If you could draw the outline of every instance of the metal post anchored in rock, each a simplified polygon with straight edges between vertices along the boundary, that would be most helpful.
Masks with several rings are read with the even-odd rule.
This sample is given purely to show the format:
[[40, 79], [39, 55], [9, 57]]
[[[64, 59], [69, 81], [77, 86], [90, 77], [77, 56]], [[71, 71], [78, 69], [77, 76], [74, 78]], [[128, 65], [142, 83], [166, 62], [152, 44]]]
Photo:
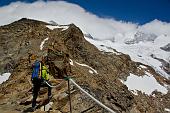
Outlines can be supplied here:
[[68, 85], [69, 97], [70, 109], [70, 113], [72, 113], [72, 108], [71, 101], [71, 97], [70, 86], [69, 77], [66, 77], [67, 82], [68, 80]]

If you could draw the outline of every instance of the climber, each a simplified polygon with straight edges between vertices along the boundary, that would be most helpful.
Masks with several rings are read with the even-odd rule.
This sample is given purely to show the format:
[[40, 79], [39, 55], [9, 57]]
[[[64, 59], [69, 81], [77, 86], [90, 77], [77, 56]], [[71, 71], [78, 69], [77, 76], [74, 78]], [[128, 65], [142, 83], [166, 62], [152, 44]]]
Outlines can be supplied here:
[[32, 107], [34, 111], [36, 108], [36, 101], [38, 94], [38, 93], [40, 89], [40, 87], [48, 87], [48, 100], [50, 100], [52, 96], [51, 93], [51, 87], [47, 85], [47, 83], [50, 84], [49, 80], [48, 67], [49, 66], [45, 65], [43, 58], [41, 62], [37, 60], [35, 61], [32, 67], [33, 69], [32, 76], [31, 80], [32, 78], [33, 88], [33, 94]]

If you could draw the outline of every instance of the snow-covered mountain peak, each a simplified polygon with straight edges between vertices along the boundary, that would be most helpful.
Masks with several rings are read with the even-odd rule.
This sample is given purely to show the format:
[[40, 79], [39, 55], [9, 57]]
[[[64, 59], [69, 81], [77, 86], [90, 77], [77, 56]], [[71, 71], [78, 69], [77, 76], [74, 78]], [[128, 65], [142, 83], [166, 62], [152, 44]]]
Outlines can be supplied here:
[[131, 39], [126, 39], [125, 42], [127, 44], [133, 44], [141, 42], [153, 42], [157, 37], [158, 36], [152, 33], [146, 33], [139, 31], [137, 32], [133, 35]]
[[87, 35], [85, 35], [86, 40], [95, 45], [99, 50], [109, 52], [115, 52], [111, 49], [114, 49], [119, 52], [130, 55], [131, 59], [137, 62], [140, 62], [146, 65], [148, 65], [152, 67], [161, 75], [167, 78], [169, 78], [170, 77], [169, 72], [170, 74], [170, 65], [169, 61], [170, 57], [170, 53], [168, 51], [170, 47], [169, 41], [170, 43], [170, 38], [168, 35], [164, 35], [164, 34], [158, 36], [152, 33], [147, 33], [141, 32], [137, 31], [139, 32], [131, 32], [124, 34], [118, 33], [118, 34], [114, 36], [114, 41], [110, 39], [111, 40], [97, 40], [92, 38]]
[[90, 35], [92, 34], [86, 33], [88, 34], [84, 34], [84, 36], [90, 38], [90, 39], [94, 39], [95, 38]]
[[49, 24], [55, 25], [59, 25], [54, 21], [53, 20], [49, 21]]

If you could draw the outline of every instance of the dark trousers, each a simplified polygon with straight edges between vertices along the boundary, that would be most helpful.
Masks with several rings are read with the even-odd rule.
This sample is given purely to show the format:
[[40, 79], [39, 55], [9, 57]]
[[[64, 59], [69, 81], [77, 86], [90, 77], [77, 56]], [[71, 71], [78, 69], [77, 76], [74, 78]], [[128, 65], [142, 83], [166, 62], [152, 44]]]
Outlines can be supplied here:
[[[48, 87], [48, 97], [52, 96], [51, 95], [51, 90], [52, 88], [45, 83], [45, 80], [36, 78], [32, 80], [33, 86], [33, 94], [32, 107], [35, 107], [36, 105], [36, 100], [38, 96], [38, 92], [40, 91], [40, 87]], [[49, 82], [48, 83], [51, 85]]]

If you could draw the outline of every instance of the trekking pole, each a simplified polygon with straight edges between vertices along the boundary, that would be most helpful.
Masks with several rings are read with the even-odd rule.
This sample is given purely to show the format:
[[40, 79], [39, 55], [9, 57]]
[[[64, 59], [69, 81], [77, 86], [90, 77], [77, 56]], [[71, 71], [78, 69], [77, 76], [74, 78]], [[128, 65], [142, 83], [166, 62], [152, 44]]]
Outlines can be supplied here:
[[68, 78], [68, 85], [69, 97], [70, 109], [70, 113], [72, 113], [72, 110], [71, 99], [70, 87], [70, 83]]

